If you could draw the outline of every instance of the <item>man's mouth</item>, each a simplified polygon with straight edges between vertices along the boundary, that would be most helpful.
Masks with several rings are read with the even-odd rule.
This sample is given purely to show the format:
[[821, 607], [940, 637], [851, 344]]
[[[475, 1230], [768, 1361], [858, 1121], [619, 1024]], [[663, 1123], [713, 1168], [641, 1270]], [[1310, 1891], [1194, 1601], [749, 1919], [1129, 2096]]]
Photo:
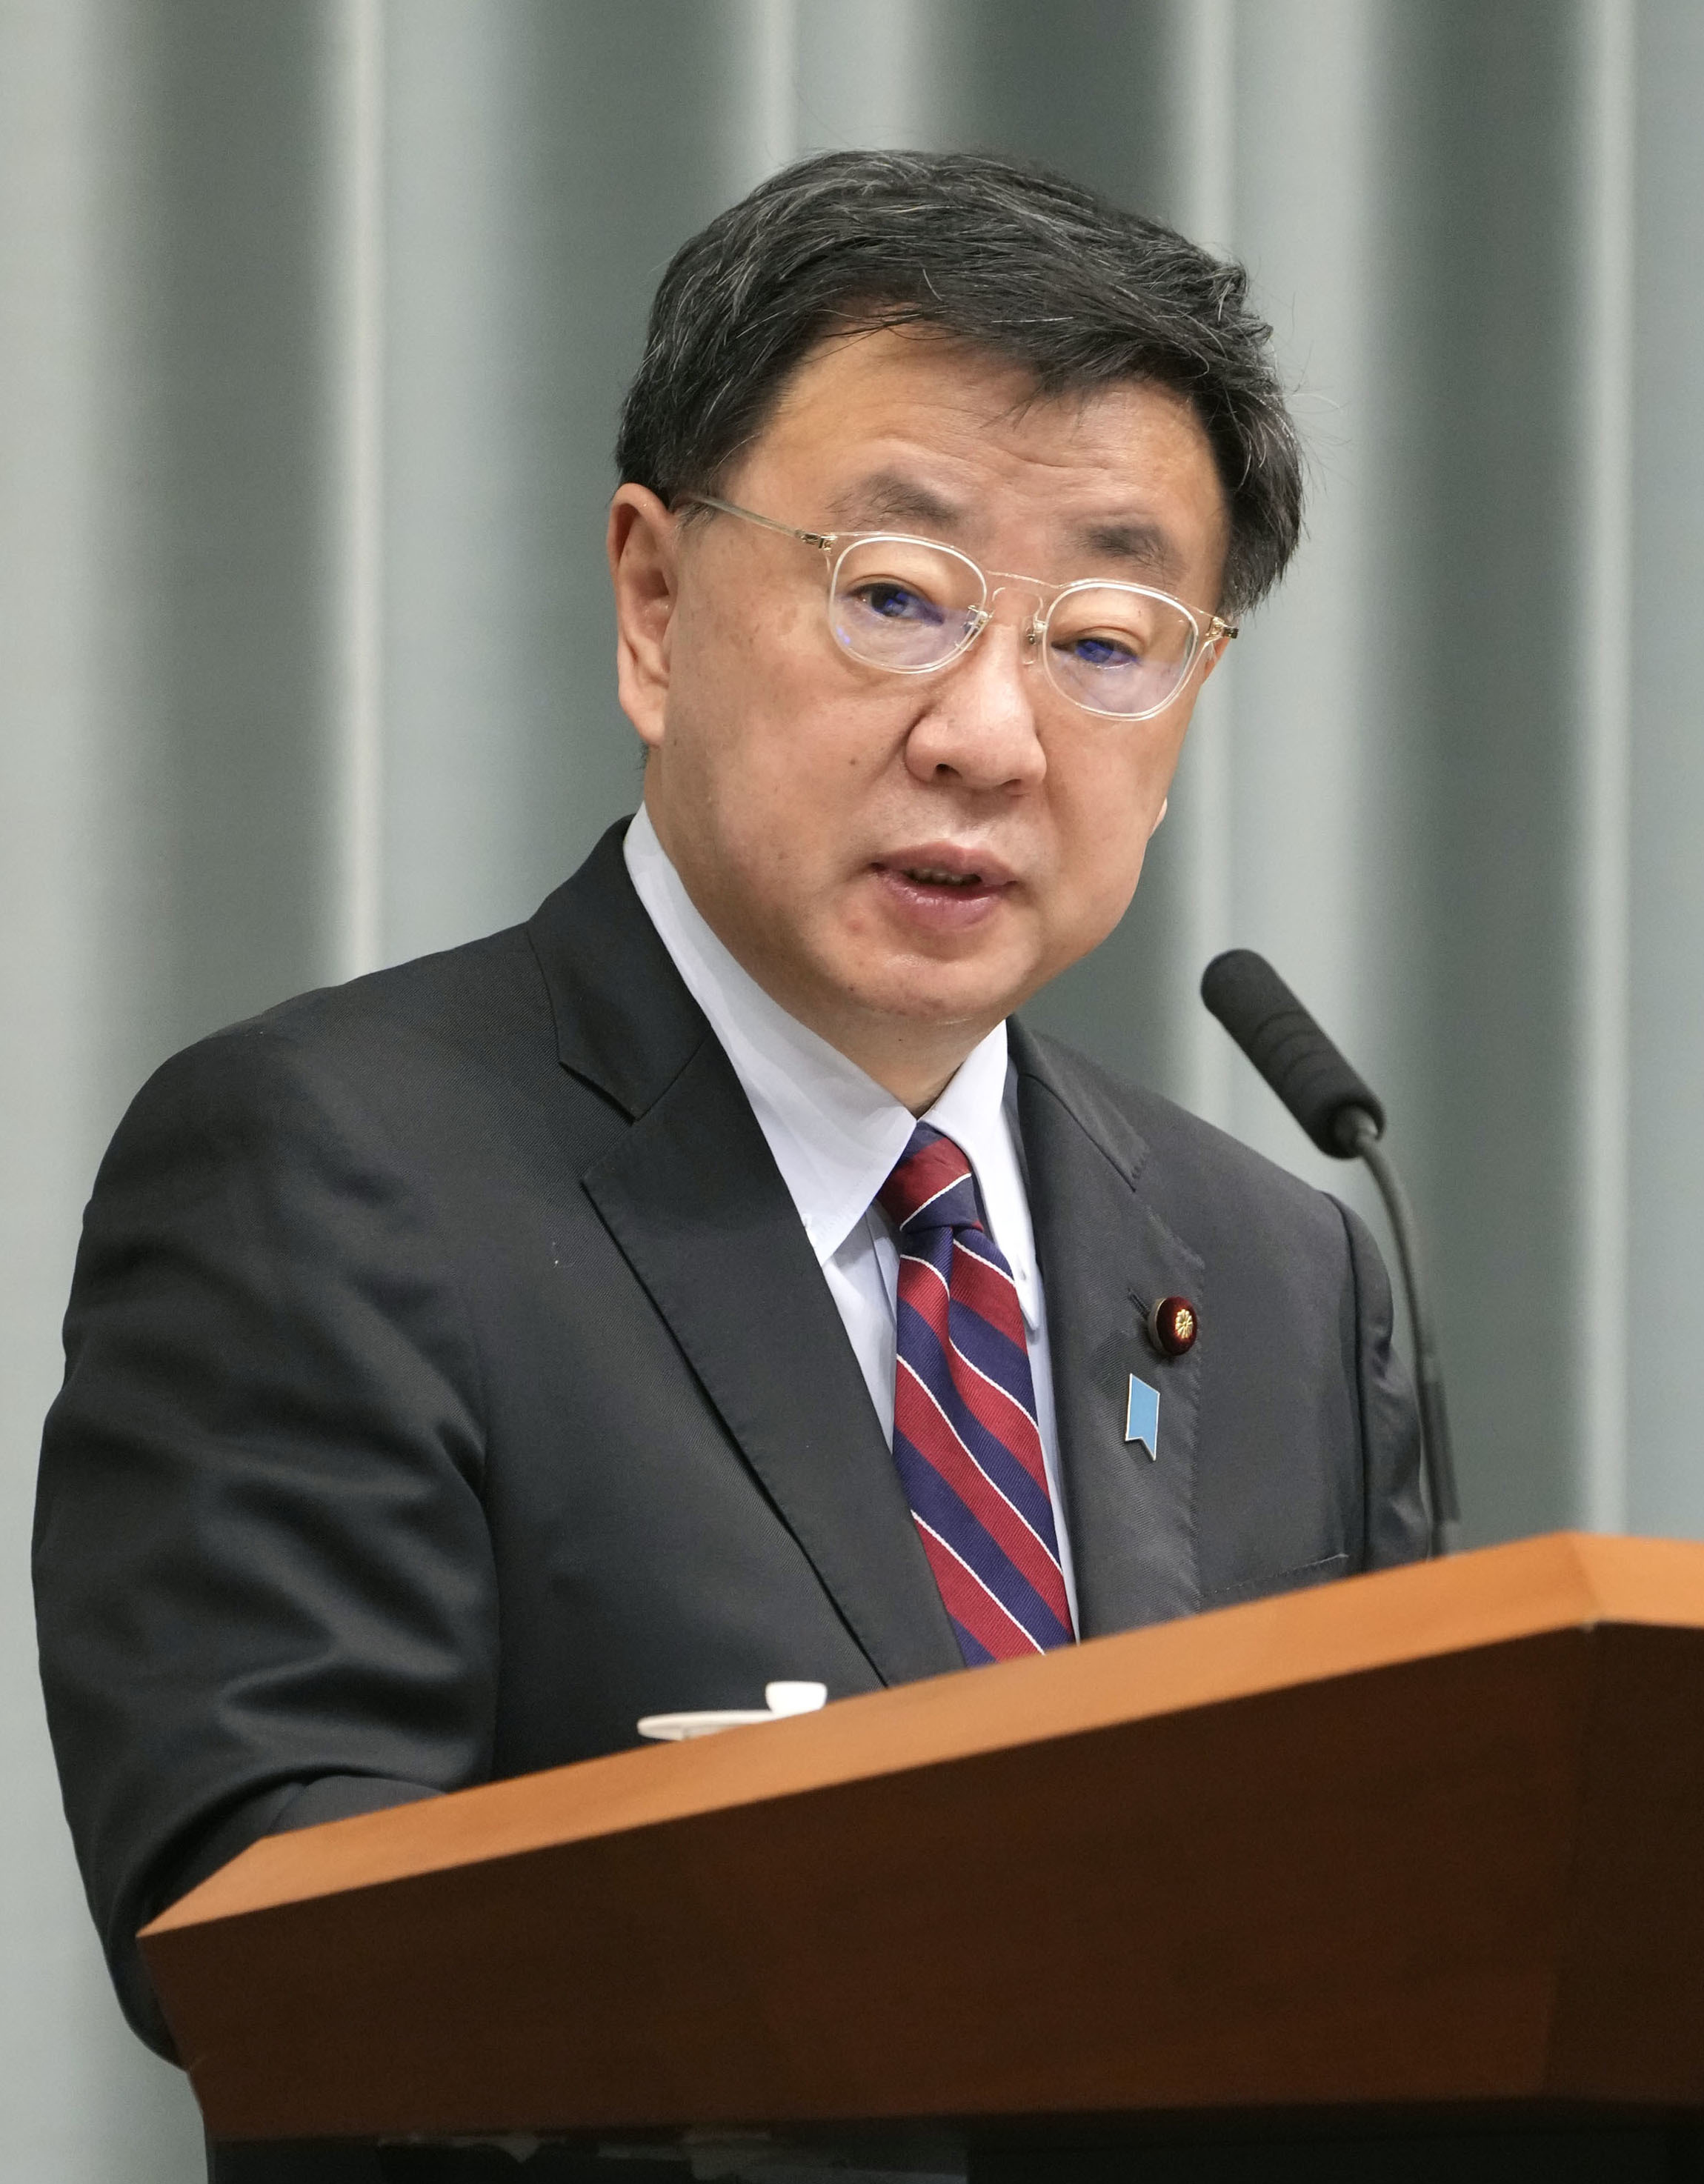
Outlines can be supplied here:
[[1000, 889], [1011, 884], [1014, 875], [999, 859], [984, 852], [944, 842], [919, 844], [912, 850], [903, 850], [874, 861], [877, 870], [919, 887], [944, 889], [957, 893]]
[[922, 930], [944, 933], [966, 930], [994, 915], [1012, 883], [1012, 875], [998, 860], [943, 845], [920, 846], [918, 850], [876, 861], [871, 867], [894, 910], [905, 923], [918, 924]]
[[981, 873], [976, 871], [955, 872], [938, 867], [917, 866], [905, 866], [897, 867], [909, 879], [919, 885], [938, 886], [958, 889], [977, 887], [981, 884]]

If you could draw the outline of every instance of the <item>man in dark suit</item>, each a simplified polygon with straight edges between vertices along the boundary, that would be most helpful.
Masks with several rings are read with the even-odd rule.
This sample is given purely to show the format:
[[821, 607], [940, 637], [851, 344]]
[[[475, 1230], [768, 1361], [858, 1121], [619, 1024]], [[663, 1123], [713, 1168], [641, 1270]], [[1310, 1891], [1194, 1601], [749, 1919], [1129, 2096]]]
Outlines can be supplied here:
[[[170, 2046], [132, 1940], [154, 1911], [259, 1836], [621, 1747], [650, 1711], [756, 1705], [771, 1678], [820, 1679], [833, 1697], [1412, 1557], [1423, 1550], [1413, 1410], [1390, 1357], [1389, 1285], [1356, 1217], [1187, 1115], [1007, 1021], [1016, 1005], [1109, 932], [1131, 898], [1200, 683], [1297, 537], [1295, 445], [1239, 273], [1079, 191], [983, 159], [841, 154], [780, 176], [687, 246], [665, 277], [624, 423], [610, 530], [622, 703], [648, 751], [644, 805], [522, 928], [276, 1009], [177, 1056], [140, 1095], [100, 1173], [67, 1323], [68, 1379], [47, 1429], [36, 1546], [44, 1674], [70, 1814], [120, 1993], [143, 2036]], [[1165, 1346], [1149, 1324], [1165, 1297], [1187, 1297], [1200, 1339]], [[1158, 1401], [1158, 1427], [1128, 1440], [1133, 1383]]]

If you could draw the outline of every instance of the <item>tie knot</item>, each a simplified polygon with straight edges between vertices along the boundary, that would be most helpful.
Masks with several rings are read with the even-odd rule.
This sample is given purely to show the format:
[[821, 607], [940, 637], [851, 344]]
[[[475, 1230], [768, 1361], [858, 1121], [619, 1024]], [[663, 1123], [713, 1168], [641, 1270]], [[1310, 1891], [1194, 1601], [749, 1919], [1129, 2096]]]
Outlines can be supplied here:
[[905, 1152], [878, 1193], [878, 1202], [899, 1229], [916, 1234], [928, 1229], [981, 1228], [981, 1220], [972, 1171], [966, 1155], [955, 1141], [927, 1124], [918, 1123]]

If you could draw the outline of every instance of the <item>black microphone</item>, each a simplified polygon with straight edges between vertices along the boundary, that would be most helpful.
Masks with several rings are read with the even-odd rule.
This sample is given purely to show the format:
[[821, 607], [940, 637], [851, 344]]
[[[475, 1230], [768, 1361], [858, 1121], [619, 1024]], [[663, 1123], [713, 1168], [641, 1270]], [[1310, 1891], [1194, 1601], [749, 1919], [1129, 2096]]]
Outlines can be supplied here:
[[1201, 978], [1201, 997], [1319, 1150], [1333, 1157], [1363, 1159], [1380, 1190], [1395, 1237], [1412, 1333], [1434, 1556], [1449, 1554], [1459, 1545], [1460, 1518], [1440, 1365], [1421, 1283], [1417, 1232], [1406, 1194], [1381, 1144], [1386, 1118], [1383, 1105], [1265, 959], [1250, 950], [1233, 950], [1213, 959]]

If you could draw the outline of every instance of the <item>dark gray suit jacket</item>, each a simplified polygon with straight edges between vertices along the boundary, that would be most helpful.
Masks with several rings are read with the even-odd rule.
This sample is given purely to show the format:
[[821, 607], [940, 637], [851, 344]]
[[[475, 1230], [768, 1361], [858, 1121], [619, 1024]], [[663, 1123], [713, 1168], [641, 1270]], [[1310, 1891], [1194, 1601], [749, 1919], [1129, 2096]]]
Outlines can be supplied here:
[[[113, 1142], [90, 1205], [67, 1324], [68, 1378], [47, 1426], [36, 1541], [40, 1634], [49, 1714], [79, 1857], [122, 1998], [144, 2037], [167, 2045], [132, 1936], [176, 1892], [263, 1833], [625, 1747], [649, 1711], [757, 1705], [771, 1677], [820, 1678], [835, 1696], [959, 1669], [959, 1656], [854, 1355], [784, 1185], [735, 1076], [632, 893], [615, 829], [526, 928], [287, 1004], [179, 1055], [142, 1092]], [[1414, 1409], [1391, 1356], [1389, 1290], [1374, 1245], [1354, 1215], [1200, 1122], [1013, 1025], [1022, 1144], [1049, 1312], [1065, 1502], [1086, 1638], [1422, 1553]], [[1199, 1306], [1200, 1340], [1181, 1360], [1162, 1361], [1142, 1331], [1147, 1306], [1176, 1291]], [[1123, 1441], [1128, 1374], [1161, 1390], [1157, 1462]]]

